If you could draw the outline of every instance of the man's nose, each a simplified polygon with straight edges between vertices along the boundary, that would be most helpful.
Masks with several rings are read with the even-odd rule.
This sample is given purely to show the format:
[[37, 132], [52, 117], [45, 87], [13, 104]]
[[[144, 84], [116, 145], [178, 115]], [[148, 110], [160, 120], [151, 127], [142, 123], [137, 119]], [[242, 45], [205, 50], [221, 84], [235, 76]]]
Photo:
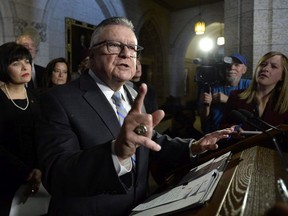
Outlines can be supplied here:
[[120, 52], [119, 55], [120, 56], [130, 57], [131, 55], [130, 50], [127, 46], [123, 46], [123, 47]]
[[236, 65], [237, 64], [231, 64], [231, 67], [229, 68], [233, 69], [237, 68]]

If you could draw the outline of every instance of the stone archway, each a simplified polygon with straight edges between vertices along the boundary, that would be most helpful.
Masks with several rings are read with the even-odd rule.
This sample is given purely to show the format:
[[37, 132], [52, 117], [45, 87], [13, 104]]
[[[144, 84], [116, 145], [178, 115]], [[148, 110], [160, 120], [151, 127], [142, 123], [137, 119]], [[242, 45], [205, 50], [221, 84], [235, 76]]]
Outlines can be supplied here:
[[142, 26], [139, 32], [139, 44], [145, 48], [142, 52], [141, 57], [143, 75], [142, 76], [142, 81], [150, 84], [154, 87], [157, 94], [158, 104], [162, 104], [165, 100], [164, 95], [165, 95], [165, 91], [163, 83], [164, 79], [165, 79], [164, 74], [164, 57], [162, 45], [157, 29], [153, 22], [150, 20], [146, 20]]

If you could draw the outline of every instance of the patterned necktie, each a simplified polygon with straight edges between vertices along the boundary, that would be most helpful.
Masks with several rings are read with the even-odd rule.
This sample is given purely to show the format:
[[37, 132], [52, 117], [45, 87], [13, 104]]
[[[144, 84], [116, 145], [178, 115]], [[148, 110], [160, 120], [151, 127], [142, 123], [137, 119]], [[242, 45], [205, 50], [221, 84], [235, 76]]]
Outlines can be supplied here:
[[119, 91], [116, 92], [115, 91], [112, 97], [113, 101], [114, 100], [116, 107], [118, 118], [120, 125], [122, 126], [123, 123], [126, 116], [127, 116], [127, 112], [124, 107], [122, 100], [121, 92]]
[[[113, 101], [114, 100], [116, 107], [117, 114], [118, 116], [118, 120], [121, 126], [122, 126], [123, 123], [126, 116], [127, 116], [127, 112], [125, 108], [124, 108], [121, 92], [119, 91], [116, 92], [115, 91], [112, 97]], [[136, 160], [135, 153], [132, 157], [132, 160], [134, 167], [136, 163]]]

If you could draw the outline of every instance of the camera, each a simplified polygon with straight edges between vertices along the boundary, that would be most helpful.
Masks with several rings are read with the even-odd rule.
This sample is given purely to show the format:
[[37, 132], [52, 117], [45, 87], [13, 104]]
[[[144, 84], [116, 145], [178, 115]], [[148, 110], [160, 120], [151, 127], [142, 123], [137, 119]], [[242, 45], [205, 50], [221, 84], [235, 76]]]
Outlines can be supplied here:
[[193, 63], [195, 63], [196, 62], [201, 64], [196, 69], [195, 80], [198, 84], [207, 86], [211, 86], [220, 85], [225, 83], [225, 77], [226, 69], [228, 64], [227, 63], [223, 61], [219, 62], [214, 62], [207, 64], [203, 64], [201, 60], [197, 59], [196, 61], [194, 58]]

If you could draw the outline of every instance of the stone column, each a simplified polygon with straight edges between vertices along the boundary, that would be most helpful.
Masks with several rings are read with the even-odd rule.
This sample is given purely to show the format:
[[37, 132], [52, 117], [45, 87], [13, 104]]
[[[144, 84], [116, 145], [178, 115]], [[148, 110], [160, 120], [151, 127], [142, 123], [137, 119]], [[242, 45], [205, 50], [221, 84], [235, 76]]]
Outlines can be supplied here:
[[251, 77], [255, 67], [260, 58], [266, 53], [270, 51], [280, 51], [287, 55], [288, 55], [288, 0], [279, 0], [275, 1], [269, 0], [225, 0], [225, 15], [224, 19], [225, 25], [225, 54], [227, 55], [238, 52], [246, 56], [248, 61], [248, 72], [245, 77]]

